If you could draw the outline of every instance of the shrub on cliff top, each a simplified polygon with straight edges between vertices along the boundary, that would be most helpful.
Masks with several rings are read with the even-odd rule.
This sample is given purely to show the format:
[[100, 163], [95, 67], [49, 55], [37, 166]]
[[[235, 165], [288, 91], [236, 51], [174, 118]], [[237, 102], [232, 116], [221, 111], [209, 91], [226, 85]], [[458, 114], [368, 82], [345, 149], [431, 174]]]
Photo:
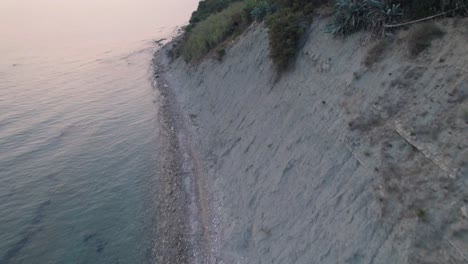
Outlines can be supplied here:
[[219, 12], [227, 8], [231, 2], [236, 1], [234, 0], [204, 0], [199, 2], [197, 10], [193, 12], [191, 17], [189, 21], [190, 26], [192, 27], [196, 24], [206, 19], [211, 15]]
[[384, 24], [389, 23], [396, 22], [403, 14], [402, 10], [399, 4], [391, 4], [385, 0], [337, 0], [335, 6], [335, 15], [334, 22], [327, 27], [327, 31], [336, 35], [348, 35], [363, 29], [372, 30], [378, 30], [382, 28]]
[[252, 10], [250, 13], [253, 19], [257, 21], [261, 21], [269, 14], [273, 13], [275, 8], [274, 7], [271, 3], [265, 0], [261, 1], [257, 2], [259, 3], [254, 3], [253, 6]]
[[333, 23], [327, 27], [327, 31], [336, 35], [346, 35], [351, 34], [360, 30], [383, 31], [385, 24], [394, 24], [406, 20], [406, 21], [430, 17], [436, 15], [454, 16], [455, 15], [468, 15], [468, 0], [336, 0], [335, 9], [335, 18]]
[[313, 10], [318, 7], [330, 1], [328, 0], [273, 0], [274, 5], [276, 5], [278, 11], [269, 17], [267, 21], [270, 49], [270, 56], [275, 64], [278, 71], [285, 70], [295, 58], [300, 47], [300, 40], [310, 23], [312, 18]]
[[299, 41], [304, 29], [300, 27], [299, 22], [298, 15], [289, 9], [283, 9], [273, 15], [267, 20], [270, 49], [270, 56], [280, 71], [286, 69], [290, 62], [295, 58], [299, 44]]
[[211, 50], [219, 45], [229, 37], [239, 33], [249, 25], [250, 21], [250, 11], [246, 2], [234, 2], [229, 7], [218, 13], [212, 15], [197, 24], [188, 34], [182, 46], [182, 56], [187, 61], [199, 60]]

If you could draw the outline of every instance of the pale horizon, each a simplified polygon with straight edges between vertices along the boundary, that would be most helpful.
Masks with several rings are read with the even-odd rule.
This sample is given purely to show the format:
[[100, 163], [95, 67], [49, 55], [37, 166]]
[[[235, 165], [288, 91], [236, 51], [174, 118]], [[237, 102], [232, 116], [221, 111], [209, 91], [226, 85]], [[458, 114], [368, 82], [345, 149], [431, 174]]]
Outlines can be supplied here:
[[104, 0], [63, 1], [59, 0], [5, 0], [0, 3], [0, 31], [2, 35], [2, 41], [0, 45], [0, 54], [11, 53], [18, 53], [55, 52], [60, 49], [83, 48], [91, 48], [101, 45], [115, 45], [155, 38], [160, 34], [166, 34], [173, 29], [173, 25], [182, 25], [187, 22], [190, 17], [186, 15], [196, 8], [198, 0], [182, 0], [183, 4], [179, 1], [145, 0], [136, 2], [131, 0], [118, 0], [114, 1]]

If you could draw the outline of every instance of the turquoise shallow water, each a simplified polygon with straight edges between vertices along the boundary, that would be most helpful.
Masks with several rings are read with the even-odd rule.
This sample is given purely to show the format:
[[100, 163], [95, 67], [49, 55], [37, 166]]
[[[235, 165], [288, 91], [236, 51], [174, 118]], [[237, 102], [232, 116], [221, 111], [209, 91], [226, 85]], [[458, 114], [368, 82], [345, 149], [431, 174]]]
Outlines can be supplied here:
[[157, 106], [153, 101], [154, 96], [150, 81], [150, 62], [153, 49], [151, 43], [140, 43], [136, 51], [120, 53], [110, 52], [91, 59], [66, 59], [58, 65], [56, 60], [48, 61], [32, 58], [25, 58], [14, 65], [3, 65], [3, 71], [9, 74], [1, 80], [0, 101], [0, 263], [144, 263], [151, 260], [151, 251], [156, 242], [152, 236], [152, 226], [157, 223], [154, 217], [154, 180], [158, 173], [157, 158], [158, 143]]
[[187, 21], [198, 0], [165, 1], [161, 0], [81, 0], [77, 1], [39, 0], [34, 1], [6, 0], [0, 3], [0, 31], [3, 37], [0, 46], [0, 158], [0, 264], [15, 263], [153, 263], [152, 252], [159, 242], [152, 231], [157, 224], [155, 200], [160, 161], [157, 114], [157, 98], [151, 85], [151, 60], [155, 47], [153, 40], [174, 34], [174, 27]]

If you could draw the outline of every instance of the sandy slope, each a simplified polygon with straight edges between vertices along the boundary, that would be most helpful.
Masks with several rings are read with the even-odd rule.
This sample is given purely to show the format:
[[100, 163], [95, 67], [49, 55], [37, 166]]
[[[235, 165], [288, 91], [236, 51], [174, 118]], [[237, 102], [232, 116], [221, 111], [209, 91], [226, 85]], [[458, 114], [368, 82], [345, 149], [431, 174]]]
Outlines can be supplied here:
[[322, 31], [327, 22], [322, 20], [314, 23], [310, 36], [295, 64], [294, 69], [277, 79], [269, 59], [266, 31], [262, 25], [255, 25], [231, 47], [222, 63], [209, 59], [194, 68], [179, 60], [170, 63], [162, 53], [155, 59], [166, 67], [165, 77], [184, 116], [190, 136], [189, 144], [197, 159], [198, 176], [206, 183], [198, 191], [204, 204], [210, 201], [211, 219], [203, 223], [219, 219], [219, 225], [209, 232], [214, 258], [226, 263], [467, 263], [468, 247], [468, 196], [468, 35], [467, 20], [446, 20], [439, 22], [447, 34], [416, 59], [408, 58], [405, 44], [407, 31], [400, 32], [382, 60], [369, 69], [362, 64], [369, 48], [369, 35], [357, 34], [344, 40], [334, 39]]

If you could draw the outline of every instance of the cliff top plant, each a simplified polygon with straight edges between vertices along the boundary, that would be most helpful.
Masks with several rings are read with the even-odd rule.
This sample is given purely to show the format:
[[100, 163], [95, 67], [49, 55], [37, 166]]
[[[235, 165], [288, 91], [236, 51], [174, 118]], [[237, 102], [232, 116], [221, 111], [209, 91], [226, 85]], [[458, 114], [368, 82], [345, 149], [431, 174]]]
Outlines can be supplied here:
[[300, 47], [300, 41], [308, 27], [312, 19], [313, 10], [318, 7], [329, 1], [327, 0], [274, 0], [273, 3], [276, 7], [278, 11], [267, 18], [267, 23], [270, 48], [270, 56], [276, 66], [278, 71], [282, 71], [286, 69], [294, 59], [296, 56]]
[[334, 22], [327, 27], [327, 32], [337, 35], [348, 35], [363, 29], [372, 30], [378, 30], [382, 28], [384, 24], [396, 22], [403, 14], [400, 4], [391, 4], [384, 0], [337, 0], [335, 6], [335, 15]]
[[186, 61], [195, 61], [200, 59], [206, 55], [211, 50], [215, 48], [228, 38], [239, 33], [248, 26], [251, 20], [247, 3], [243, 1], [239, 1], [231, 4], [231, 5], [222, 11], [212, 15], [200, 22], [187, 33], [186, 39], [182, 44], [181, 54]]
[[327, 31], [336, 35], [345, 36], [361, 30], [368, 30], [381, 33], [386, 26], [400, 22], [437, 16], [468, 15], [468, 0], [335, 0], [335, 17], [333, 22], [327, 27]]
[[264, 0], [257, 3], [252, 9], [251, 13], [250, 13], [253, 19], [259, 22], [263, 20], [267, 15], [275, 12], [275, 6], [268, 1]]
[[193, 12], [191, 17], [189, 21], [189, 30], [195, 26], [198, 23], [205, 20], [206, 19], [211, 15], [220, 12], [228, 7], [232, 2], [236, 1], [238, 0], [204, 0], [199, 2], [197, 10]]
[[211, 51], [215, 49], [227, 40], [232, 38], [239, 34], [254, 20], [260, 21], [267, 15], [273, 12], [274, 5], [268, 0], [205, 0], [200, 2], [197, 10], [193, 13], [189, 24], [185, 29], [184, 34], [168, 53], [172, 58], [181, 56], [187, 61], [196, 61], [202, 58]]
[[314, 8], [330, 1], [331, 0], [205, 0], [200, 2], [197, 10], [193, 13], [189, 24], [186, 28], [185, 33], [180, 42], [176, 44], [170, 52], [172, 56], [176, 57], [180, 55], [187, 61], [197, 61], [228, 39], [233, 37], [241, 32], [254, 20], [260, 21], [267, 17], [267, 27], [269, 28], [270, 54], [279, 71], [285, 69], [297, 54], [300, 40], [307, 27], [311, 20], [311, 16]]
[[[193, 13], [184, 35], [179, 42], [171, 52], [175, 56], [182, 55], [186, 61], [198, 61], [211, 51], [217, 49], [223, 42], [234, 37], [242, 32], [254, 20], [260, 21], [266, 19], [267, 23], [270, 48], [270, 55], [278, 70], [285, 70], [294, 59], [298, 52], [302, 38], [312, 20], [314, 8], [327, 4], [334, 5], [334, 18], [332, 23], [325, 29], [334, 35], [345, 36], [361, 30], [367, 30], [376, 33], [384, 33], [384, 29], [389, 25], [395, 26], [396, 24], [425, 16], [443, 13], [445, 15], [468, 14], [468, 0], [204, 0], [199, 3], [198, 9]], [[409, 40], [410, 53], [415, 54], [424, 49], [423, 40], [432, 39], [438, 34], [434, 34], [423, 37], [419, 40]], [[364, 63], [370, 66], [378, 59], [378, 47], [374, 47]]]
[[279, 71], [286, 69], [296, 54], [300, 38], [302, 35], [304, 29], [299, 26], [299, 16], [289, 9], [283, 9], [274, 14], [267, 20], [270, 49], [270, 56], [277, 67]]

